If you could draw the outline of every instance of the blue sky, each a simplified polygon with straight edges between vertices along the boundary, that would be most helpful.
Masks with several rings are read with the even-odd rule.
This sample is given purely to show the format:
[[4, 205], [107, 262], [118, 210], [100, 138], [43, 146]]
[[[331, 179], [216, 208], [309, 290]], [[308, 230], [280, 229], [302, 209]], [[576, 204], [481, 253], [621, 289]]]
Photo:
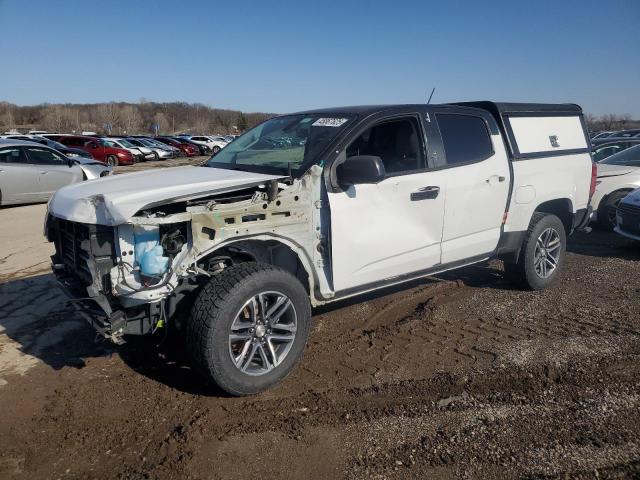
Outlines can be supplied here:
[[461, 100], [484, 99], [505, 101], [578, 102], [590, 114], [627, 113], [640, 119], [640, 0], [488, 1], [266, 1], [152, 1], [0, 0], [0, 99], [20, 104], [151, 100], [198, 102], [215, 107], [280, 113], [316, 107], [358, 104], [424, 102], [433, 86], [437, 87], [433, 103]]

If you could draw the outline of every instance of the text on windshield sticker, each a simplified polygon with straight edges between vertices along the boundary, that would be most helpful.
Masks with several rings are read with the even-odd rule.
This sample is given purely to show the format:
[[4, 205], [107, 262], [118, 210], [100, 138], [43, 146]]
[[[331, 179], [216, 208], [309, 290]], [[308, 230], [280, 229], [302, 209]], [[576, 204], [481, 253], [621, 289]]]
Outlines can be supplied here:
[[312, 126], [335, 127], [340, 127], [349, 120], [345, 118], [318, 118], [312, 125]]

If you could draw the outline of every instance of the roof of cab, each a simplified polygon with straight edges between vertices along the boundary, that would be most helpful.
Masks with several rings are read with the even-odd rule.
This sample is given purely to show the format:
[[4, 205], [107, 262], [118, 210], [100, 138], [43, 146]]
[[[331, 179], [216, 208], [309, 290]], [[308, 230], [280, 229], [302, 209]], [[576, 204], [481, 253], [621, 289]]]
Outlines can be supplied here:
[[443, 104], [404, 104], [348, 106], [308, 110], [294, 113], [295, 114], [321, 114], [368, 115], [383, 112], [389, 110], [396, 110], [400, 109], [404, 110], [431, 107], [445, 107], [479, 109], [492, 112], [497, 111], [503, 113], [559, 113], [559, 112], [580, 114], [582, 111], [581, 107], [575, 104], [518, 103], [482, 101], [476, 101], [472, 102], [459, 102]]

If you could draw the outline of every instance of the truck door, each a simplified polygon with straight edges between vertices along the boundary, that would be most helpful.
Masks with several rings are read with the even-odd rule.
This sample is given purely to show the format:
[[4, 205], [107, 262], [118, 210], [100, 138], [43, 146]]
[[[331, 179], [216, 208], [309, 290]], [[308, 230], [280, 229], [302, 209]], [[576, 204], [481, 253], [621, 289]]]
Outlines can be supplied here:
[[501, 234], [501, 228], [509, 194], [511, 181], [509, 162], [502, 138], [492, 118], [480, 112], [476, 114], [468, 111], [461, 113], [443, 109], [434, 113], [445, 152], [445, 164], [442, 171], [447, 173], [444, 224], [442, 242], [442, 263], [445, 264], [487, 255], [495, 250]]
[[346, 293], [351, 289], [363, 289], [381, 282], [391, 282], [431, 268], [440, 263], [440, 246], [443, 223], [445, 193], [442, 172], [427, 169], [427, 152], [424, 131], [418, 113], [375, 119], [354, 133], [338, 157], [338, 162], [352, 156], [371, 155], [381, 157], [387, 175], [380, 183], [352, 185], [342, 191], [328, 193], [331, 215], [331, 244], [333, 281], [336, 292]]

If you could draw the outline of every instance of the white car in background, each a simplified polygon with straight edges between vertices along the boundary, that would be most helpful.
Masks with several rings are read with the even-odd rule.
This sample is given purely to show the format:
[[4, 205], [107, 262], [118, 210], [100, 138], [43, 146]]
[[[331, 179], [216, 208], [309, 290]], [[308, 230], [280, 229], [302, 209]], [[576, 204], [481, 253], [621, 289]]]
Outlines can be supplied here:
[[208, 146], [211, 150], [213, 155], [217, 154], [220, 150], [224, 148], [228, 143], [222, 139], [219, 139], [216, 137], [202, 135], [198, 136], [190, 136], [184, 137], [197, 144], [204, 145]]
[[133, 155], [135, 162], [144, 161], [145, 157], [144, 153], [136, 146], [124, 139], [110, 137], [108, 138], [102, 138], [102, 141], [108, 146], [120, 148], [129, 151]]
[[154, 160], [155, 156], [154, 152], [149, 148], [141, 145], [135, 145], [129, 140], [125, 138], [111, 138], [108, 140], [111, 140], [122, 148], [129, 150], [140, 161]]
[[624, 198], [632, 191], [640, 187], [640, 144], [610, 156], [598, 163], [598, 173], [595, 192], [591, 203], [593, 210], [592, 220], [596, 221], [603, 229], [612, 230], [616, 225], [616, 210], [620, 202]]

